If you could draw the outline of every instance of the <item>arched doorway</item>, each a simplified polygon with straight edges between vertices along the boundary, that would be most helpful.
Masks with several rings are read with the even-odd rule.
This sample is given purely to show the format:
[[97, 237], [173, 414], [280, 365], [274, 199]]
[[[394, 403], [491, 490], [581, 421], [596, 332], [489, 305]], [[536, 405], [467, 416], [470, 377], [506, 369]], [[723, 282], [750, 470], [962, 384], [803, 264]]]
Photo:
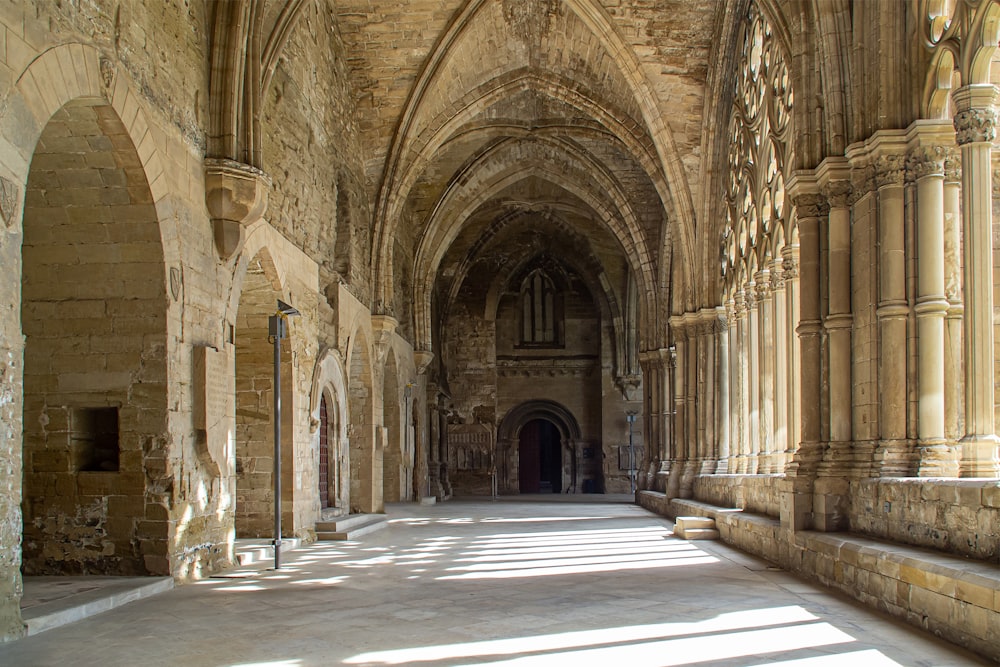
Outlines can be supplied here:
[[329, 415], [325, 395], [320, 398], [319, 452], [318, 488], [321, 510], [330, 506], [331, 461], [329, 444], [330, 438], [330, 432]]
[[166, 280], [158, 219], [142, 162], [121, 119], [105, 99], [87, 97], [70, 101], [52, 116], [40, 136], [29, 170], [24, 212], [21, 317], [26, 343], [24, 357], [23, 571], [27, 574], [168, 574], [168, 558], [168, 510], [160, 493], [147, 487], [157, 474], [146, 467], [151, 460], [162, 462], [167, 441]]
[[507, 412], [501, 419], [497, 434], [495, 455], [498, 492], [504, 494], [551, 492], [556, 493], [578, 493], [597, 488], [602, 488], [598, 470], [584, 461], [588, 451], [599, 447], [599, 443], [587, 443], [582, 440], [577, 419], [565, 406], [549, 400], [533, 400], [521, 404]]
[[524, 425], [519, 434], [518, 456], [519, 464], [519, 489], [521, 493], [561, 493], [563, 478], [563, 450], [559, 431], [553, 423], [546, 419], [535, 419]]

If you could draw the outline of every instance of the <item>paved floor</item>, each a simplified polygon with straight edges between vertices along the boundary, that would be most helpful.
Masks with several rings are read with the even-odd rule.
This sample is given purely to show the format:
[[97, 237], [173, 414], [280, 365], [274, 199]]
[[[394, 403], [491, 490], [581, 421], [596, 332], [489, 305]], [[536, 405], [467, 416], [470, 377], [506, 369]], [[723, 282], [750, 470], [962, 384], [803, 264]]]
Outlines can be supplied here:
[[278, 573], [261, 564], [196, 584], [187, 585], [63, 627], [0, 647], [0, 665], [148, 665], [300, 667], [308, 665], [489, 665], [493, 667], [707, 665], [777, 665], [793, 667], [912, 665], [931, 666], [988, 664], [920, 632], [873, 613], [716, 542], [687, 542], [671, 537], [669, 522], [625, 502], [530, 502], [518, 501], [451, 501], [437, 506], [395, 505], [389, 508], [391, 527], [352, 543], [317, 543], [286, 554], [285, 566]]

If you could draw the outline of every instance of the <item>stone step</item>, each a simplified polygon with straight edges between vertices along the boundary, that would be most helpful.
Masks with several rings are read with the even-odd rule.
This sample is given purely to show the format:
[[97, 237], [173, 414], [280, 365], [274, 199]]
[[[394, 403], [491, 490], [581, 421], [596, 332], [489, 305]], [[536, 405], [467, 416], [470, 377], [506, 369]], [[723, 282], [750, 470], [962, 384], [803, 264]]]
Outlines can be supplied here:
[[720, 538], [720, 534], [717, 529], [697, 528], [692, 529], [685, 529], [682, 534], [678, 534], [675, 529], [675, 535], [686, 540], [716, 540]]
[[[273, 561], [274, 555], [273, 540], [264, 541], [251, 539], [237, 539], [235, 546], [235, 559], [238, 566], [245, 566], [269, 560]], [[298, 548], [301, 544], [300, 538], [290, 537], [283, 537], [281, 547], [282, 554]]]
[[30, 589], [44, 587], [47, 581], [50, 589], [53, 581], [66, 580], [67, 589], [74, 589], [73, 593], [63, 596], [49, 592], [49, 599], [22, 610], [22, 618], [27, 626], [26, 633], [30, 636], [98, 614], [144, 598], [174, 589], [174, 580], [169, 577], [132, 578], [128, 577], [59, 577], [27, 577], [24, 584]]
[[704, 540], [710, 540], [719, 539], [720, 535], [716, 527], [715, 520], [709, 517], [691, 516], [679, 516], [675, 518], [674, 535], [682, 539], [693, 540], [699, 539]]
[[356, 514], [333, 521], [325, 521], [317, 522], [315, 526], [317, 541], [337, 540], [338, 541], [355, 539], [361, 536], [383, 528], [388, 525], [384, 514]]

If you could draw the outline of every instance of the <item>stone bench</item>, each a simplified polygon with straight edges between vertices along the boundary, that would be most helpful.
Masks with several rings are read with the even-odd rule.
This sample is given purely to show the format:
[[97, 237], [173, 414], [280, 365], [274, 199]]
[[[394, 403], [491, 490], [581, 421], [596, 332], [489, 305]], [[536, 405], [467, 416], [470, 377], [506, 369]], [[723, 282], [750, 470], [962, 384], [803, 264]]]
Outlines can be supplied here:
[[788, 544], [791, 534], [781, 529], [780, 521], [771, 517], [746, 513], [737, 508], [724, 508], [689, 499], [666, 499], [662, 493], [640, 492], [640, 505], [669, 517], [689, 516], [714, 518], [722, 540], [747, 552], [765, 558], [810, 579], [839, 590], [864, 603], [987, 656], [1000, 656], [1000, 568], [996, 564], [855, 534], [800, 531], [794, 534], [794, 544]]

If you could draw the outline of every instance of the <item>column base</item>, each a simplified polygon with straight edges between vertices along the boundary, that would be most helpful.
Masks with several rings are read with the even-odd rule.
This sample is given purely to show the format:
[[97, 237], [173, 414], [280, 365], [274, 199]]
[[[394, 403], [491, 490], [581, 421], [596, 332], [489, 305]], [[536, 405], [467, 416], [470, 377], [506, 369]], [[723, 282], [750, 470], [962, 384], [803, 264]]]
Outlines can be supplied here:
[[964, 478], [975, 477], [996, 478], [1000, 473], [1000, 438], [993, 434], [975, 434], [967, 436], [960, 441], [959, 445], [961, 449], [960, 476]]
[[879, 442], [875, 452], [875, 466], [879, 476], [884, 477], [908, 477], [913, 475], [916, 470], [913, 453], [913, 444], [911, 440], [899, 439], [897, 440], [883, 440]]
[[957, 477], [959, 472], [959, 464], [957, 454], [957, 449], [954, 444], [942, 439], [927, 439], [918, 441], [917, 450], [918, 461], [917, 468], [917, 476], [922, 478], [941, 477]]
[[829, 532], [844, 530], [848, 527], [848, 506], [849, 484], [848, 480], [844, 478], [818, 478], [815, 484], [813, 502], [813, 528], [818, 531]]

